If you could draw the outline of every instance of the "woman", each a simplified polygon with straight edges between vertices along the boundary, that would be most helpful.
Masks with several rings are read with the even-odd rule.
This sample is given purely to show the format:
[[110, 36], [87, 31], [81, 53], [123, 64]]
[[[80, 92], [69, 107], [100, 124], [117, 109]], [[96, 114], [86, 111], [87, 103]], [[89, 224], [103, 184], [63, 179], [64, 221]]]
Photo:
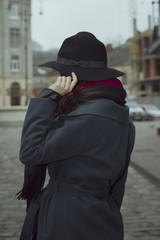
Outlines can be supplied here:
[[[107, 56], [105, 46], [92, 34], [88, 32], [81, 32], [64, 40], [58, 54], [57, 61], [48, 62], [40, 66], [49, 67], [59, 71], [61, 75], [54, 84], [40, 93], [39, 98], [32, 98], [29, 104], [22, 131], [20, 153], [20, 160], [25, 166], [25, 179], [23, 188], [18, 197], [28, 201], [27, 212], [20, 239], [25, 240], [33, 239], [40, 240], [118, 240], [124, 239], [123, 219], [120, 210], [124, 194], [129, 162], [134, 145], [135, 137], [135, 128], [129, 117], [129, 108], [125, 104], [126, 93], [118, 77], [124, 75], [119, 70], [113, 69], [107, 67]], [[44, 183], [46, 166], [48, 170], [50, 178], [46, 187], [41, 190]]]

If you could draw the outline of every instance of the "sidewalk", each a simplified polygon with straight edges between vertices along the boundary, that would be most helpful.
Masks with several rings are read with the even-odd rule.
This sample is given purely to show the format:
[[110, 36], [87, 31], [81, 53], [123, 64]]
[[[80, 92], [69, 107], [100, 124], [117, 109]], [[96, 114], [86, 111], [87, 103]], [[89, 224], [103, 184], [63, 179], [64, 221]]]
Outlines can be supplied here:
[[25, 116], [27, 108], [27, 106], [7, 106], [5, 107], [0, 107], [0, 126], [22, 126]]
[[138, 169], [142, 174], [146, 174], [148, 178], [149, 178], [155, 182], [155, 183], [160, 185], [160, 136], [158, 136], [157, 132], [157, 128], [160, 127], [160, 120], [154, 120], [156, 121], [142, 122], [134, 122], [136, 129], [136, 137], [134, 151], [133, 149], [131, 160], [131, 166], [135, 167], [137, 171]]

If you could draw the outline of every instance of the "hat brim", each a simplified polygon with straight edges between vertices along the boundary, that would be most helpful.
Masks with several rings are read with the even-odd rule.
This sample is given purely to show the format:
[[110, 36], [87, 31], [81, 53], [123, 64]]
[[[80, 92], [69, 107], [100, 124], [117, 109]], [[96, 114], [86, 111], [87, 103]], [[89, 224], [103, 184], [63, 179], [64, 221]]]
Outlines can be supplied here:
[[48, 67], [53, 69], [59, 72], [59, 73], [63, 73], [66, 76], [71, 76], [71, 73], [74, 72], [79, 80], [90, 81], [95, 81], [108, 79], [123, 76], [125, 73], [122, 72], [113, 68], [87, 68], [75, 66], [70, 66], [61, 64], [55, 61], [50, 61], [43, 64], [39, 65], [39, 67]]

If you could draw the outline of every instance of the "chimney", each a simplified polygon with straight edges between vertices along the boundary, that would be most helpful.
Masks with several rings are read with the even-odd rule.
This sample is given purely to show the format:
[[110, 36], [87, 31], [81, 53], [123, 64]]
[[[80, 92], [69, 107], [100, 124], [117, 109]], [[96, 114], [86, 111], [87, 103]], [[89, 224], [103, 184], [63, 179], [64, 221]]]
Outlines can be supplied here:
[[133, 18], [133, 29], [134, 37], [138, 36], [137, 35], [137, 22], [136, 18]]
[[151, 30], [152, 28], [151, 19], [151, 15], [148, 15], [148, 29]]
[[107, 44], [106, 48], [107, 52], [108, 53], [112, 51], [113, 49], [112, 44]]

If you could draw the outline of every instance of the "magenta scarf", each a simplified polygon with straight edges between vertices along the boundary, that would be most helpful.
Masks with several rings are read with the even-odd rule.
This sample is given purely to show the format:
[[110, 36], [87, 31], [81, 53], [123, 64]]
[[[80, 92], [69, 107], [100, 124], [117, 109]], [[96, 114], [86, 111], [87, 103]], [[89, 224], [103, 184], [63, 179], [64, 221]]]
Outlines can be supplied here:
[[85, 82], [84, 87], [92, 86], [97, 85], [109, 85], [117, 87], [119, 87], [123, 88], [123, 86], [120, 80], [116, 78], [112, 78], [114, 79], [109, 79], [98, 81], [89, 81]]

